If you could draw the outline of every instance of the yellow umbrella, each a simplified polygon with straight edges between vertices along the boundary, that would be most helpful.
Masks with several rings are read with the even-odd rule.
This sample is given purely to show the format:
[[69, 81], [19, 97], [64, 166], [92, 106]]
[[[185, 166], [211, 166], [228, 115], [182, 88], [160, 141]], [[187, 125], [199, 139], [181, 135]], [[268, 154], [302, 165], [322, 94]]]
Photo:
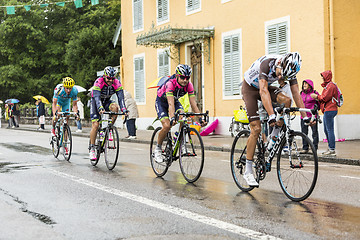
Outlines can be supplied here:
[[160, 84], [158, 83], [160, 82], [164, 83], [163, 82], [170, 77], [166, 76], [163, 76], [165, 77], [160, 77], [151, 82], [147, 87], [147, 89], [156, 88], [158, 88]]
[[37, 95], [32, 97], [37, 100], [41, 99], [42, 102], [46, 104], [49, 104], [49, 101], [44, 97], [40, 95]]

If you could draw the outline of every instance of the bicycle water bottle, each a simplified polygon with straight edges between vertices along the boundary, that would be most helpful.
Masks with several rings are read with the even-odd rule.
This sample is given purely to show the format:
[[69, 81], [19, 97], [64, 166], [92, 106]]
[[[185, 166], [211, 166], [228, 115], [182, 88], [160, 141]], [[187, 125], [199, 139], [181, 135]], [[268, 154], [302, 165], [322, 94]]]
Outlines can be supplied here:
[[[270, 151], [271, 151], [276, 141], [276, 137], [271, 137], [270, 136], [269, 142], [267, 146], [267, 150]], [[275, 140], [273, 139], [275, 138]]]
[[108, 127], [108, 123], [109, 115], [107, 114], [103, 114], [102, 117], [102, 127], [103, 129], [107, 127]]

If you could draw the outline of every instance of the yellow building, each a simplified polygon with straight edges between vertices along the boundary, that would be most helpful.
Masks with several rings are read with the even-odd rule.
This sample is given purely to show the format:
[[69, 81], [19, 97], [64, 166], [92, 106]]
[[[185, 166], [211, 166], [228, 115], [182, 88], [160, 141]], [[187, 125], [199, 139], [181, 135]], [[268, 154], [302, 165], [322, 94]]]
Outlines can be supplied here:
[[[360, 86], [360, 82], [350, 77], [356, 75], [357, 68], [360, 64], [360, 47], [357, 43], [360, 38], [360, 1], [356, 0], [276, 0], [139, 0], [127, 0], [122, 2], [121, 10], [122, 36], [122, 57], [121, 61], [122, 81], [126, 89], [131, 92], [137, 101], [141, 117], [138, 121], [139, 129], [144, 129], [151, 124], [156, 117], [154, 105], [157, 89], [147, 89], [148, 85], [155, 79], [161, 76], [173, 74], [178, 62], [192, 66], [194, 74], [192, 78], [200, 108], [210, 111], [211, 117], [218, 118], [220, 123], [216, 133], [227, 134], [233, 111], [243, 104], [240, 94], [239, 85], [243, 78], [244, 73], [256, 59], [265, 54], [281, 54], [292, 51], [300, 52], [303, 62], [301, 70], [297, 76], [300, 87], [303, 79], [313, 79], [317, 91], [322, 92], [320, 72], [331, 69], [334, 74], [334, 80], [342, 90], [346, 102], [339, 110], [335, 125], [338, 138], [360, 138], [360, 127], [353, 123], [360, 119], [358, 104], [360, 97], [357, 93]], [[320, 125], [320, 134], [324, 126]], [[294, 121], [296, 126], [300, 121]]]

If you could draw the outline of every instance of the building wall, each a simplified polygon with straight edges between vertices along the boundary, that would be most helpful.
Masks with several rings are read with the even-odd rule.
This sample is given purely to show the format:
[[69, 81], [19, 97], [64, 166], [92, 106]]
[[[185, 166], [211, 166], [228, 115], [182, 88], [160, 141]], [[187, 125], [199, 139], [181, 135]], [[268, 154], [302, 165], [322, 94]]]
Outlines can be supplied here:
[[[157, 49], [136, 45], [136, 37], [150, 30], [153, 23], [156, 29], [169, 26], [179, 28], [195, 28], [214, 27], [216, 33], [210, 43], [211, 48], [210, 55], [212, 62], [208, 63], [203, 55], [203, 74], [205, 103], [204, 108], [210, 110], [210, 115], [222, 119], [219, 129], [220, 133], [226, 133], [234, 110], [244, 103], [240, 98], [229, 100], [224, 99], [223, 93], [222, 68], [222, 35], [230, 31], [241, 30], [242, 66], [242, 75], [256, 59], [265, 54], [265, 23], [279, 18], [289, 17], [290, 21], [290, 51], [300, 51], [303, 62], [301, 70], [298, 75], [299, 88], [304, 79], [312, 79], [318, 92], [322, 92], [322, 80], [319, 73], [331, 68], [330, 53], [329, 28], [329, 0], [318, 1], [308, 0], [297, 0], [293, 1], [283, 0], [274, 1], [270, 0], [234, 0], [224, 3], [220, 0], [202, 0], [201, 11], [186, 16], [185, 0], [170, 0], [170, 20], [164, 24], [157, 26], [156, 15], [156, 1], [144, 0], [144, 30], [133, 34], [132, 21], [132, 1], [122, 1], [122, 30], [124, 86], [132, 93], [134, 92], [133, 80], [134, 76], [133, 55], [145, 53], [145, 61], [146, 85], [157, 78]], [[358, 39], [360, 34], [355, 31], [359, 28], [360, 20], [359, 8], [360, 0], [336, 0], [334, 6], [335, 51], [336, 81], [344, 92], [346, 103], [340, 110], [338, 114], [358, 114], [359, 110], [354, 106], [360, 98], [359, 94], [352, 94], [350, 89], [360, 85], [358, 81], [350, 86], [346, 81], [350, 76], [355, 76], [356, 66], [358, 67], [360, 46], [356, 46], [357, 42], [350, 39]], [[139, 105], [141, 118], [152, 119], [156, 117], [154, 106], [156, 94], [156, 89], [146, 89], [146, 105]], [[180, 63], [189, 63], [189, 58], [185, 53], [188, 46], [186, 42], [180, 46]], [[171, 61], [170, 68], [171, 74], [177, 65], [177, 61]]]

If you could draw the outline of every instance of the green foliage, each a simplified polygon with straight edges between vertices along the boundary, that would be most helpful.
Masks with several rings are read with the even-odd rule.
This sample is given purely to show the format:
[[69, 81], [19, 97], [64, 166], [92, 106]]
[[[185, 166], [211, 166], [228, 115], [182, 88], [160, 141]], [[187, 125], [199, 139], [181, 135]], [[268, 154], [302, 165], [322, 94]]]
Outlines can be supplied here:
[[[121, 0], [99, 1], [100, 4], [92, 6], [90, 0], [83, 0], [83, 8], [76, 9], [72, 2], [67, 2], [63, 8], [52, 3], [44, 9], [31, 4], [45, 3], [37, 0], [30, 1], [0, 0], [0, 5], [4, 6], [28, 4], [32, 6], [30, 11], [26, 11], [24, 7], [16, 7], [16, 15], [7, 15], [4, 7], [0, 13], [0, 99], [4, 101], [9, 98], [18, 98], [22, 103], [33, 102], [32, 96], [41, 94], [51, 101], [54, 87], [66, 76], [71, 76], [77, 84], [89, 90], [96, 78], [96, 72], [109, 65], [118, 66], [121, 52], [120, 46], [113, 48], [112, 40], [120, 14]], [[87, 101], [86, 93], [81, 93], [83, 102]], [[58, 0], [45, 2], [60, 2]]]

